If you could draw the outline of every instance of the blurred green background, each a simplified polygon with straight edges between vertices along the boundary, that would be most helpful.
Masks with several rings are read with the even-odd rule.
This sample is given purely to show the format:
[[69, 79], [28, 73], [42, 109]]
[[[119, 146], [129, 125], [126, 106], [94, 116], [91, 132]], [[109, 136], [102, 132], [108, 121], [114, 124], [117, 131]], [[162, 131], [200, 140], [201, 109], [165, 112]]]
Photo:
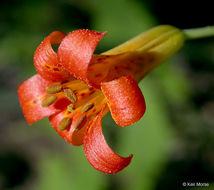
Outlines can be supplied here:
[[[132, 153], [134, 157], [130, 165], [118, 174], [111, 175], [103, 174], [93, 169], [86, 159], [82, 147], [73, 147], [60, 138], [52, 128], [46, 118], [29, 127], [25, 121], [18, 103], [17, 92], [18, 85], [29, 77], [36, 73], [33, 64], [33, 54], [40, 42], [50, 33], [55, 30], [61, 30], [67, 33], [75, 29], [86, 28], [102, 32], [107, 31], [108, 35], [103, 39], [97, 49], [97, 53], [107, 50], [152, 27], [161, 24], [170, 24], [182, 29], [210, 25], [214, 25], [211, 1], [195, 2], [194, 5], [185, 0], [175, 1], [139, 0], [14, 0], [1, 1], [0, 12], [0, 123], [0, 190], [84, 190], [168, 190], [191, 189], [182, 186], [182, 182], [202, 182], [209, 183], [209, 188], [203, 187], [202, 189], [214, 189], [214, 70], [214, 38], [187, 42], [184, 48], [153, 72], [145, 79], [141, 81], [140, 86], [145, 97], [147, 106], [147, 111], [145, 115], [138, 123], [126, 128], [117, 127], [109, 114], [103, 120], [103, 130], [109, 144], [119, 155], [126, 156]], [[202, 188], [193, 187], [194, 190]]]

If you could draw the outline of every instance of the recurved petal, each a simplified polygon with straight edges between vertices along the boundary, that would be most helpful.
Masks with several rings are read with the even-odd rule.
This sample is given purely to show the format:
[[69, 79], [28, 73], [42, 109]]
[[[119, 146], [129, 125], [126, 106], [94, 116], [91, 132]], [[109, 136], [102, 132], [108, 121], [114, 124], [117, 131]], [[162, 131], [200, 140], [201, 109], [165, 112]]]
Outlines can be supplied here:
[[[83, 137], [86, 126], [88, 122], [87, 118], [82, 114], [81, 113], [77, 113], [75, 114], [71, 117], [66, 116], [66, 111], [50, 116], [49, 119], [51, 123], [51, 124], [57, 133], [63, 138], [71, 144], [77, 146], [82, 145], [83, 143]], [[68, 118], [69, 120], [68, 126], [66, 126], [64, 130], [60, 130], [59, 127], [60, 123], [64, 118]], [[81, 119], [81, 123], [79, 122]], [[83, 119], [84, 117], [84, 121]]]
[[92, 58], [93, 53], [99, 41], [104, 37], [106, 33], [101, 33], [94, 31], [82, 29], [81, 30], [77, 30], [70, 33], [63, 39], [58, 49], [58, 50], [57, 54], [60, 61], [60, 64], [68, 71], [77, 78], [84, 81], [85, 83], [89, 83], [88, 76], [87, 77], [88, 67]]
[[111, 174], [116, 173], [128, 166], [133, 156], [133, 155], [128, 156], [130, 157], [122, 157], [116, 154], [108, 145], [106, 141], [102, 132], [101, 120], [103, 114], [103, 110], [93, 118], [90, 122], [88, 126], [85, 131], [83, 143], [86, 156], [90, 164], [97, 170], [102, 172]]
[[42, 42], [38, 47], [35, 52], [34, 57], [34, 64], [38, 73], [44, 78], [48, 80], [55, 81], [66, 79], [69, 77], [69, 73], [64, 69], [62, 67], [59, 63], [57, 58], [57, 54], [55, 52], [52, 47], [52, 45], [56, 44], [60, 44], [62, 40], [65, 36], [66, 34], [60, 31], [55, 31], [45, 38]]
[[18, 95], [20, 104], [24, 115], [28, 123], [31, 124], [45, 117], [47, 117], [60, 111], [63, 109], [63, 101], [61, 101], [60, 105], [55, 103], [56, 104], [51, 105], [48, 107], [42, 107], [42, 101], [46, 95], [45, 88], [51, 84], [51, 82], [44, 79], [39, 75], [34, 75], [34, 76], [25, 81], [19, 86], [18, 91]]
[[107, 102], [111, 112], [111, 114], [116, 123], [120, 126], [127, 126], [136, 122], [144, 115], [145, 111], [145, 101], [142, 93], [138, 86], [138, 85], [131, 75], [127, 75], [129, 76], [122, 77], [118, 79], [108, 82], [101, 83], [101, 87], [102, 91], [107, 99]]

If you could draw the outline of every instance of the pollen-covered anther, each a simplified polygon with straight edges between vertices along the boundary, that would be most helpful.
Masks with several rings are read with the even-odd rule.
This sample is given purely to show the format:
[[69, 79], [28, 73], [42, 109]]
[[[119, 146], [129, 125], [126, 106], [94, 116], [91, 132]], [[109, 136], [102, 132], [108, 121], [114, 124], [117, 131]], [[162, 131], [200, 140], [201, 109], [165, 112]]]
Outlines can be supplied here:
[[75, 130], [79, 130], [83, 127], [87, 120], [87, 118], [84, 114], [78, 121], [76, 124], [75, 129]]
[[71, 104], [67, 106], [67, 110], [70, 112], [73, 112], [74, 110], [74, 104]]
[[81, 113], [84, 113], [88, 111], [94, 107], [94, 103], [88, 103], [84, 105], [81, 111], [83, 112]]
[[70, 89], [64, 89], [64, 92], [67, 98], [73, 103], [75, 103], [77, 101], [77, 97], [74, 92]]
[[68, 127], [69, 127], [72, 121], [69, 117], [67, 117], [63, 118], [59, 123], [58, 128], [59, 131], [63, 131], [64, 130]]
[[51, 95], [47, 97], [43, 100], [41, 105], [43, 106], [41, 107], [47, 107], [51, 105], [57, 100], [57, 96]]
[[49, 94], [54, 94], [62, 91], [62, 87], [60, 83], [57, 83], [53, 85], [46, 88], [46, 92]]

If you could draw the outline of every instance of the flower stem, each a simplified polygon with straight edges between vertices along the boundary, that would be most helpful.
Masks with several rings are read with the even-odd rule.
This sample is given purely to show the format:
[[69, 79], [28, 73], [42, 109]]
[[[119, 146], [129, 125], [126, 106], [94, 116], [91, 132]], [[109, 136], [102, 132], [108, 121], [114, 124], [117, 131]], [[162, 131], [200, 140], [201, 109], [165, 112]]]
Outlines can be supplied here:
[[214, 38], [214, 26], [208, 26], [206, 27], [199, 28], [193, 29], [187, 29], [183, 30], [186, 40], [191, 40], [198, 39], [202, 38], [211, 37], [213, 36]]

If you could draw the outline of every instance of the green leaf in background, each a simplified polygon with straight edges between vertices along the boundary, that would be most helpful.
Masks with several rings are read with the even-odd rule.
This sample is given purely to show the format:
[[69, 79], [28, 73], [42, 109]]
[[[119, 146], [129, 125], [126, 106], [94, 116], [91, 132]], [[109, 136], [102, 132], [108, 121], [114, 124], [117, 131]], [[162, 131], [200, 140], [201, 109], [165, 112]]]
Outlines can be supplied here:
[[47, 153], [42, 155], [39, 165], [39, 174], [40, 172], [39, 183], [36, 189], [39, 190], [51, 189], [52, 190], [57, 190], [61, 189], [66, 190], [75, 190], [82, 189], [93, 190], [97, 190], [102, 188], [105, 182], [101, 174], [94, 170], [89, 165], [84, 157], [84, 154], [81, 147], [72, 147], [62, 154], [53, 153]]
[[187, 78], [183, 77], [185, 73], [184, 73], [179, 65], [180, 63], [181, 65], [183, 60], [179, 60], [179, 56], [175, 55], [173, 57], [164, 63], [158, 68], [154, 71], [154, 76], [156, 80], [157, 86], [156, 84], [156, 88], [164, 91], [167, 101], [179, 103], [183, 103], [187, 102], [190, 94], [190, 86], [188, 81]]
[[154, 18], [151, 15], [145, 6], [134, 0], [90, 0], [91, 7], [92, 7], [91, 11], [92, 17], [92, 29], [94, 29], [102, 32], [107, 31], [108, 33], [106, 37], [102, 39], [102, 45], [106, 46], [106, 47], [110, 48], [119, 44], [129, 39], [151, 27], [154, 26], [155, 22]]

